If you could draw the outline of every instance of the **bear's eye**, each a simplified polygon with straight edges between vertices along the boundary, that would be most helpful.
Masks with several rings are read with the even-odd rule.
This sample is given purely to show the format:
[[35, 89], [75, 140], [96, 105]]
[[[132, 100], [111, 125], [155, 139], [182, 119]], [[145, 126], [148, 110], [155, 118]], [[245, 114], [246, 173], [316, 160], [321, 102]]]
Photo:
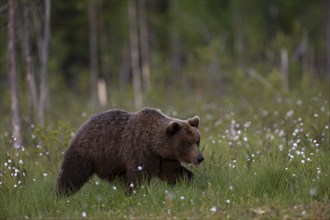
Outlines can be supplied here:
[[189, 142], [184, 142], [183, 145], [185, 148], [189, 148], [193, 145]]

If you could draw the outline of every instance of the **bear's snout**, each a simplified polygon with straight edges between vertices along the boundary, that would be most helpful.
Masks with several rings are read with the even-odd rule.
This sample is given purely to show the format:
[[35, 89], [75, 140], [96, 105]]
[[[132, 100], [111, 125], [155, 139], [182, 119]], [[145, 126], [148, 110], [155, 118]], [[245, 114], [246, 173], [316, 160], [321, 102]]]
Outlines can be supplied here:
[[194, 158], [191, 162], [192, 162], [192, 164], [196, 165], [196, 166], [200, 164], [204, 159], [204, 157], [202, 153], [200, 151]]
[[197, 159], [198, 164], [200, 164], [204, 159], [203, 155], [200, 155]]
[[198, 155], [198, 156], [194, 158], [193, 163], [193, 164], [197, 166], [198, 165], [204, 160], [204, 156], [201, 154]]

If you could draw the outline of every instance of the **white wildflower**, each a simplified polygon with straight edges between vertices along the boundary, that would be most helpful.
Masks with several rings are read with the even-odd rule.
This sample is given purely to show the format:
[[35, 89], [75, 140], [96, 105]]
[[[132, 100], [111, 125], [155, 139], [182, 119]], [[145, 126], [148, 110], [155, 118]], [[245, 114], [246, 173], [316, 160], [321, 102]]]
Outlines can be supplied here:
[[294, 156], [289, 154], [290, 161], [292, 161], [294, 158]]
[[283, 151], [283, 145], [281, 143], [278, 147], [279, 151]]
[[216, 213], [217, 209], [215, 206], [211, 208], [210, 211], [214, 213], [215, 211]]
[[294, 111], [292, 110], [288, 111], [286, 114], [286, 118], [287, 118], [291, 117], [294, 113]]
[[313, 187], [315, 188], [311, 188], [309, 191], [309, 195], [311, 196], [315, 196], [317, 193], [317, 188]]

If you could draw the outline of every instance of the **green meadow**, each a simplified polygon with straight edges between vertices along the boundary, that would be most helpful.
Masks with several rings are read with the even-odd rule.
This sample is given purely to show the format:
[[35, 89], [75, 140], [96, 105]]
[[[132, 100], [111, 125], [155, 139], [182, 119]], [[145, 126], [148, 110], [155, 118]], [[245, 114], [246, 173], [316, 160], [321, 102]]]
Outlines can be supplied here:
[[[159, 108], [165, 113], [173, 117], [182, 118], [199, 115], [201, 119], [200, 129], [202, 137], [201, 147], [206, 160], [197, 167], [186, 165], [196, 175], [191, 183], [184, 181], [173, 187], [155, 178], [149, 185], [144, 185], [129, 197], [120, 183], [108, 183], [94, 177], [77, 193], [71, 197], [63, 198], [55, 198], [55, 185], [64, 152], [72, 136], [79, 126], [92, 114], [98, 112], [79, 100], [69, 111], [63, 106], [58, 108], [56, 112], [65, 112], [65, 114], [47, 116], [49, 123], [43, 127], [35, 125], [25, 128], [24, 135], [28, 142], [19, 149], [12, 149], [12, 140], [8, 126], [10, 117], [3, 116], [1, 121], [0, 182], [0, 218], [33, 219], [57, 218], [78, 219], [84, 218], [99, 219], [258, 219], [328, 219], [330, 215], [330, 192], [329, 101], [328, 86], [321, 83], [312, 85], [308, 90], [304, 87], [288, 92], [276, 92], [259, 88], [251, 89], [239, 96], [233, 92], [225, 97], [218, 97], [173, 91], [165, 91], [156, 95], [152, 92], [146, 96], [147, 105]], [[117, 108], [134, 109], [132, 105], [125, 101], [130, 96], [123, 93], [112, 97], [109, 108]]]

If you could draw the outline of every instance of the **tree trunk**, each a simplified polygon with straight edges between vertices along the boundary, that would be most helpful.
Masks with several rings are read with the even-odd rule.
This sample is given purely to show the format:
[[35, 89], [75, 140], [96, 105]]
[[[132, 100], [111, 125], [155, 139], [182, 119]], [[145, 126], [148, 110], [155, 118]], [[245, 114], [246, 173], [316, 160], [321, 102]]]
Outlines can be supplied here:
[[309, 49], [308, 64], [308, 70], [314, 80], [318, 79], [317, 78], [317, 75], [315, 69], [315, 52], [314, 47], [310, 46]]
[[98, 91], [98, 100], [101, 106], [101, 107], [105, 108], [107, 105], [107, 94], [106, 83], [104, 79], [99, 79], [98, 82], [98, 87], [97, 85]]
[[304, 49], [302, 50], [301, 59], [301, 71], [302, 75], [308, 73], [309, 55], [308, 35], [308, 31], [306, 30], [304, 30], [302, 34], [302, 40], [301, 44], [302, 44]]
[[44, 123], [44, 117], [45, 109], [48, 93], [48, 84], [47, 86], [48, 74], [47, 69], [49, 50], [50, 26], [50, 16], [51, 0], [45, 0], [45, 16], [44, 27], [43, 31], [44, 31], [41, 43], [41, 53], [40, 62], [41, 60], [40, 69], [40, 94], [39, 109], [38, 114], [39, 118], [39, 122], [42, 126]]
[[[180, 75], [181, 69], [181, 54], [180, 39], [179, 35], [177, 31], [178, 30], [172, 30], [170, 34], [170, 63], [172, 75], [174, 78], [175, 79]], [[175, 29], [177, 28], [173, 28], [171, 29]]]
[[129, 29], [130, 45], [130, 49], [131, 67], [133, 83], [134, 95], [135, 107], [138, 109], [142, 107], [143, 102], [141, 88], [140, 70], [139, 61], [139, 52], [138, 41], [137, 22], [136, 5], [136, 1], [134, 0], [129, 0], [128, 10], [129, 20]]
[[234, 53], [236, 57], [236, 64], [238, 68], [242, 68], [243, 66], [243, 58], [244, 46], [243, 23], [243, 19], [244, 5], [241, 5], [245, 3], [243, 2], [237, 1], [233, 1], [233, 7], [234, 21], [233, 25], [234, 29]]
[[327, 76], [329, 81], [330, 79], [330, 0], [328, 0], [327, 3], [327, 20], [326, 24], [327, 40]]
[[109, 51], [108, 45], [107, 42], [108, 36], [106, 31], [105, 22], [104, 11], [102, 11], [102, 4], [98, 4], [98, 14], [100, 15], [99, 20], [99, 24], [98, 28], [100, 43], [101, 66], [101, 77], [99, 77], [98, 84], [98, 97], [100, 105], [104, 108], [108, 105], [107, 88], [108, 85], [109, 87], [111, 78], [110, 73]]
[[281, 52], [281, 69], [283, 84], [284, 89], [287, 91], [289, 90], [289, 83], [288, 70], [289, 66], [288, 55], [288, 51], [286, 49], [282, 49]]
[[37, 97], [37, 91], [35, 82], [35, 78], [32, 66], [33, 65], [32, 60], [29, 41], [29, 16], [28, 7], [29, 3], [27, 0], [23, 0], [23, 29], [21, 33], [22, 37], [23, 54], [24, 58], [25, 66], [26, 78], [28, 86], [28, 90], [29, 110], [29, 121], [30, 123], [34, 123], [35, 116], [37, 115], [38, 104]]
[[121, 88], [125, 88], [129, 83], [130, 75], [130, 55], [129, 44], [125, 45], [123, 50], [122, 51], [122, 63], [119, 71], [120, 77], [120, 86]]
[[18, 148], [22, 145], [21, 122], [19, 107], [18, 91], [17, 86], [16, 60], [15, 47], [15, 9], [14, 0], [8, 0], [8, 42], [7, 55], [8, 59], [7, 61], [8, 65], [9, 79], [9, 83], [11, 99], [11, 111], [12, 119], [11, 117], [13, 141], [14, 148]]
[[144, 87], [147, 91], [148, 90], [150, 86], [150, 75], [149, 54], [149, 47], [148, 40], [149, 42], [148, 31], [147, 19], [146, 4], [146, 0], [140, 0], [138, 1], [139, 15], [139, 27], [140, 33], [139, 31], [141, 52], [142, 70], [142, 74]]
[[97, 103], [97, 91], [98, 71], [99, 73], [98, 66], [98, 61], [97, 44], [98, 46], [97, 39], [97, 1], [93, 0], [89, 0], [88, 3], [89, 28], [89, 43], [90, 51], [89, 49], [90, 57], [91, 78], [91, 102], [94, 107]]
[[[179, 33], [178, 28], [176, 22], [178, 12], [177, 11], [178, 6], [178, 2], [174, 0], [170, 0], [170, 30], [169, 35], [170, 33], [169, 40], [169, 47], [171, 74], [171, 78], [177, 80], [178, 76], [180, 77], [183, 82], [184, 78], [181, 74], [181, 46]], [[174, 81], [170, 81], [171, 84]]]

